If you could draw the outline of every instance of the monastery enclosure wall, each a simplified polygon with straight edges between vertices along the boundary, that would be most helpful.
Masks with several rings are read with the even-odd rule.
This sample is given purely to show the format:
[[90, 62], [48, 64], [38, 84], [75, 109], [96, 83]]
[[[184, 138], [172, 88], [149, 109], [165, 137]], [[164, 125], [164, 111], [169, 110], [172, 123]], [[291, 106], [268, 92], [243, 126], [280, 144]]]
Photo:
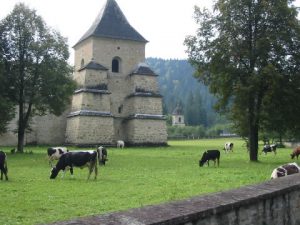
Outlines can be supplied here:
[[129, 224], [142, 225], [300, 225], [300, 174], [296, 174], [262, 183], [228, 191], [211, 194], [204, 196], [190, 198], [185, 200], [150, 206], [124, 211], [100, 215], [91, 216], [83, 218], [53, 223], [53, 225], [90, 224], [115, 225], [125, 225]]

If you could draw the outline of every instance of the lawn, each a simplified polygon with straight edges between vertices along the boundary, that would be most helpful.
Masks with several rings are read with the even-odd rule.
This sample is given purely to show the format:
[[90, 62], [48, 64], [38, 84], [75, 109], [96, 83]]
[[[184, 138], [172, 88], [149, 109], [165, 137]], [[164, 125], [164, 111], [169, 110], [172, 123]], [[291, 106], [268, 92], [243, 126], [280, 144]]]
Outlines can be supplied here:
[[[275, 167], [283, 163], [292, 162], [290, 158], [291, 148], [278, 149], [276, 157], [271, 152], [266, 155], [259, 155], [259, 163], [249, 162], [249, 157], [241, 139], [231, 139], [235, 145], [233, 153], [226, 154], [222, 150], [224, 143], [230, 139], [204, 139], [205, 140], [182, 141], [169, 141], [170, 147], [144, 148], [126, 148], [122, 150], [114, 148], [108, 148], [108, 161], [106, 166], [98, 167], [99, 172], [97, 180], [86, 181], [88, 170], [74, 168], [74, 178], [70, 177], [69, 173], [62, 179], [60, 173], [55, 180], [49, 180], [50, 170], [46, 155], [47, 146], [41, 147], [28, 147], [24, 150], [33, 154], [9, 154], [10, 147], [0, 148], [8, 153], [9, 182], [0, 181], [1, 194], [0, 209], [0, 224], [34, 224], [47, 223], [79, 217], [122, 210], [188, 198], [194, 196], [231, 189], [250, 184], [260, 183], [270, 179], [270, 174]], [[212, 165], [200, 168], [198, 162], [205, 149], [222, 149], [219, 169]]]

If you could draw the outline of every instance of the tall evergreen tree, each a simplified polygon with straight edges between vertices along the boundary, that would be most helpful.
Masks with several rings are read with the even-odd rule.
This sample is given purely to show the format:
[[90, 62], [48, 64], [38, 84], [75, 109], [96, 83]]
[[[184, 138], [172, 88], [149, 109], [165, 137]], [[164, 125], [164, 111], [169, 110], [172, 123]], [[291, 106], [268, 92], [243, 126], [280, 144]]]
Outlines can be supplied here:
[[[196, 35], [187, 37], [185, 43], [189, 56], [189, 60], [196, 70], [195, 77], [209, 85], [210, 91], [218, 97], [217, 108], [230, 113], [231, 118], [242, 135], [248, 136], [250, 148], [250, 161], [258, 161], [258, 132], [264, 121], [272, 122], [275, 117], [271, 115], [279, 107], [285, 107], [285, 109], [276, 111], [276, 119], [280, 113], [281, 118], [289, 117], [288, 121], [294, 119], [294, 125], [288, 122], [286, 126], [290, 128], [296, 124], [299, 126], [300, 121], [295, 115], [299, 108], [300, 92], [300, 26], [297, 17], [297, 9], [292, 5], [293, 0], [219, 0], [215, 3], [213, 13], [195, 6], [195, 18], [199, 28]], [[286, 123], [287, 119], [282, 119], [280, 123]]]
[[64, 38], [57, 32], [48, 28], [42, 18], [36, 14], [35, 10], [32, 10], [21, 3], [16, 5], [11, 13], [0, 22], [0, 48], [3, 53], [3, 62], [5, 66], [0, 72], [8, 87], [8, 99], [18, 107], [18, 151], [23, 153], [24, 138], [26, 129], [29, 125], [30, 117], [37, 115], [43, 115], [47, 113], [60, 114], [65, 110], [72, 94], [75, 88], [75, 84], [71, 77], [72, 69], [67, 62], [69, 56], [68, 47]]

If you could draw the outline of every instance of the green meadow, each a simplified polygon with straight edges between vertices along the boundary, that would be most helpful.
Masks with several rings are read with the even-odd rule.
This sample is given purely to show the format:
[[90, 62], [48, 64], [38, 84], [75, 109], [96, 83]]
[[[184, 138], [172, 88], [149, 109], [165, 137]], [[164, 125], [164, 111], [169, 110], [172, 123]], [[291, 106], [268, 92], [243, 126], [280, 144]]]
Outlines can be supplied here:
[[[39, 147], [26, 147], [24, 151], [33, 153], [11, 154], [9, 147], [1, 147], [7, 153], [8, 159], [9, 181], [0, 181], [1, 196], [0, 207], [0, 224], [7, 224], [16, 225], [49, 223], [57, 221], [92, 215], [105, 213], [173, 201], [225, 190], [232, 189], [251, 184], [256, 184], [269, 180], [272, 170], [279, 165], [292, 161], [289, 156], [291, 148], [278, 148], [276, 157], [273, 153], [259, 154], [259, 162], [250, 162], [247, 151], [242, 140], [237, 138], [235, 139], [212, 139], [181, 141], [168, 141], [169, 147], [162, 147], [126, 148], [122, 150], [115, 148], [108, 148], [108, 156], [109, 160], [105, 166], [98, 166], [98, 179], [94, 180], [92, 175], [90, 180], [87, 179], [88, 168], [80, 169], [75, 167], [73, 179], [68, 172], [62, 180], [61, 172], [55, 180], [49, 180], [50, 170], [46, 154], [47, 146]], [[203, 152], [208, 149], [219, 149], [221, 153], [220, 167], [214, 167], [213, 162], [210, 163], [210, 167], [205, 166], [200, 168], [198, 162]], [[226, 154], [222, 151], [225, 141], [232, 141], [235, 145], [232, 153]]]

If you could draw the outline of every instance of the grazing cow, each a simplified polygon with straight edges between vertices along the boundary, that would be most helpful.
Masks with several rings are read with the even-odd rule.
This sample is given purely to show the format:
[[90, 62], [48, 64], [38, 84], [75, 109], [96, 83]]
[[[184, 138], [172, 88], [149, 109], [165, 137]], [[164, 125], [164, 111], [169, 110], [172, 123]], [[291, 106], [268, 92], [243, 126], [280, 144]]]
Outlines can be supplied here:
[[49, 160], [49, 164], [52, 168], [53, 167], [52, 163], [54, 160], [58, 160], [61, 156], [63, 154], [69, 151], [67, 149], [66, 147], [49, 147], [47, 150], [47, 152]]
[[99, 160], [99, 164], [101, 164], [105, 165], [106, 163], [107, 160], [108, 162], [108, 156], [106, 148], [102, 146], [101, 146], [97, 149]]
[[207, 162], [208, 167], [209, 165], [209, 160], [213, 160], [214, 162], [214, 167], [217, 161], [217, 165], [219, 166], [220, 155], [220, 151], [218, 150], [208, 150], [204, 152], [202, 156], [201, 160], [199, 160], [199, 166], [201, 167]]
[[7, 175], [8, 171], [7, 164], [7, 158], [6, 153], [5, 153], [2, 151], [0, 151], [0, 164], [1, 176], [1, 180], [3, 180], [3, 173], [4, 175], [6, 180], [8, 180], [8, 176]]
[[117, 148], [122, 148], [123, 149], [125, 145], [124, 141], [120, 140], [118, 140], [117, 143]]
[[223, 150], [225, 150], [225, 153], [228, 153], [229, 151], [233, 152], [233, 148], [234, 144], [231, 142], [226, 142], [224, 146]]
[[298, 173], [300, 172], [300, 168], [297, 163], [293, 162], [295, 163], [290, 163], [283, 165], [280, 166], [274, 169], [271, 175], [271, 179], [273, 179], [289, 175], [293, 174]]
[[61, 155], [60, 159], [59, 159], [57, 164], [54, 168], [53, 167], [51, 172], [50, 179], [55, 179], [59, 172], [61, 170], [65, 171], [67, 169], [65, 168], [70, 168], [71, 175], [73, 175], [73, 167], [81, 167], [79, 168], [88, 167], [89, 169], [88, 179], [89, 179], [92, 172], [95, 171], [95, 180], [97, 177], [98, 172], [97, 165], [97, 151], [90, 150], [92, 151], [77, 151], [67, 152]]
[[295, 155], [297, 158], [298, 161], [298, 157], [300, 153], [300, 146], [299, 146], [297, 147], [293, 150], [293, 151], [291, 155], [291, 159], [294, 159]]
[[274, 152], [275, 156], [276, 155], [276, 151], [277, 145], [276, 144], [272, 144], [270, 145], [264, 145], [262, 152], [264, 152], [265, 156], [267, 153], [268, 152]]

